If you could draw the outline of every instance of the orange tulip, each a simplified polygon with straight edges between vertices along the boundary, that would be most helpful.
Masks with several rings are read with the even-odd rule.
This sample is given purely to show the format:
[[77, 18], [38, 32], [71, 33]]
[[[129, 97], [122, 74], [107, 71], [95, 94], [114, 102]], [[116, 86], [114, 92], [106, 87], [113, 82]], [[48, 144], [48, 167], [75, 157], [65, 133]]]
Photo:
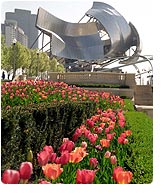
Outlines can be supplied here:
[[133, 174], [131, 173], [133, 172], [127, 171], [120, 171], [116, 173], [116, 180], [118, 184], [127, 184], [131, 182]]
[[109, 147], [110, 145], [110, 140], [106, 139], [102, 139], [101, 138], [100, 143], [102, 146], [103, 147]]
[[80, 147], [76, 147], [75, 150], [70, 153], [69, 162], [73, 163], [77, 163], [83, 160], [83, 158], [87, 155], [89, 154], [87, 153], [86, 152], [85, 148]]
[[52, 180], [54, 180], [58, 178], [63, 171], [63, 168], [61, 168], [61, 164], [57, 164], [53, 163], [54, 164], [46, 164], [46, 165], [42, 167], [43, 172], [46, 177]]

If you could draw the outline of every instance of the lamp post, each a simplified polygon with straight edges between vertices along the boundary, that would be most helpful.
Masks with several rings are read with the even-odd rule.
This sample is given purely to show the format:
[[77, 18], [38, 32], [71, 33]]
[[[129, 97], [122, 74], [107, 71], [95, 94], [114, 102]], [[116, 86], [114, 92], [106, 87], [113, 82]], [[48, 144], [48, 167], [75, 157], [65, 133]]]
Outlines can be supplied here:
[[16, 52], [15, 47], [17, 41], [14, 37], [13, 42], [13, 52], [14, 50], [13, 55], [14, 55], [13, 58], [13, 74], [12, 81], [14, 79], [16, 72], [16, 63], [15, 56], [16, 58], [16, 54], [15, 50]]
[[39, 50], [36, 52], [37, 56], [37, 61], [36, 72], [36, 76], [38, 76], [38, 69], [39, 63], [38, 65], [39, 61]]

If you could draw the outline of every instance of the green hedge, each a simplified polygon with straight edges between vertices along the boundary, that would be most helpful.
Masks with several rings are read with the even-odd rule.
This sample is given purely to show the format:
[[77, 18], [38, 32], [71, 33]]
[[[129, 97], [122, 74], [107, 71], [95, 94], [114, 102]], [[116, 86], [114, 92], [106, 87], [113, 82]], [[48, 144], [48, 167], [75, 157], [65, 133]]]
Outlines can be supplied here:
[[132, 136], [131, 134], [130, 138], [127, 151], [127, 158], [125, 163], [125, 167], [133, 173], [133, 178], [132, 183], [137, 184], [147, 184], [152, 182], [153, 178], [153, 120], [143, 112], [137, 112], [129, 111], [125, 113], [125, 114], [128, 130], [129, 128], [132, 132]]
[[55, 104], [49, 103], [45, 103], [37, 105], [33, 105], [26, 107], [20, 106], [12, 108], [8, 110], [2, 110], [1, 123], [1, 160], [1, 168], [2, 172], [8, 168], [16, 169], [19, 167], [20, 163], [25, 161], [27, 156], [28, 151], [31, 149], [33, 152], [34, 157], [33, 162], [35, 168], [37, 164], [36, 161], [37, 153], [46, 145], [53, 145], [55, 152], [62, 142], [63, 137], [71, 137], [73, 133], [76, 128], [81, 125], [81, 123], [94, 114], [96, 110], [96, 104], [91, 102], [87, 102], [73, 103], [67, 102], [69, 103], [61, 103]]
[[113, 84], [102, 84], [88, 83], [68, 83], [68, 85], [74, 85], [78, 87], [84, 87], [99, 88], [131, 88], [127, 85]]

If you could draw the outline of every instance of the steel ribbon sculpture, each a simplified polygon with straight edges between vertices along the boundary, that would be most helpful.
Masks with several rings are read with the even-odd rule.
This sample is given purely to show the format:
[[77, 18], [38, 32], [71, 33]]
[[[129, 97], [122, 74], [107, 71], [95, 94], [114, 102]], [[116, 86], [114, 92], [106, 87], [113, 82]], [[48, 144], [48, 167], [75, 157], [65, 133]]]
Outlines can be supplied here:
[[[118, 60], [120, 64], [128, 65], [132, 64], [137, 69], [135, 65], [140, 56], [145, 62], [150, 60], [140, 55], [141, 51], [141, 44], [139, 35], [134, 25], [130, 22], [128, 23], [122, 15], [110, 5], [100, 2], [93, 2], [93, 6], [87, 11], [81, 20], [77, 23], [72, 23], [64, 21], [56, 17], [42, 8], [39, 8], [37, 13], [36, 26], [42, 32], [50, 37], [50, 53], [55, 56], [62, 58], [76, 60], [81, 61], [85, 61], [92, 64], [94, 61], [98, 64], [100, 63], [103, 68], [104, 66], [103, 61], [105, 61], [106, 65], [115, 61]], [[84, 17], [88, 17], [88, 21], [85, 23], [79, 23]], [[133, 50], [133, 54], [127, 53], [131, 49]]]

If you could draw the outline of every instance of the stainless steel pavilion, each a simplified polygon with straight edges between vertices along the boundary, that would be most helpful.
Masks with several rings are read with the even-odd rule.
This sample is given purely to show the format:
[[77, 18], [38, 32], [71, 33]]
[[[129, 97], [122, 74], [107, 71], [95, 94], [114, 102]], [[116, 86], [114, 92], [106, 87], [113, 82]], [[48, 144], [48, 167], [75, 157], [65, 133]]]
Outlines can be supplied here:
[[[141, 56], [141, 44], [139, 35], [134, 25], [130, 22], [128, 23], [122, 15], [110, 5], [100, 2], [93, 2], [93, 6], [87, 11], [81, 20], [77, 23], [72, 23], [64, 21], [56, 17], [42, 8], [40, 7], [37, 12], [36, 27], [44, 34], [48, 35], [50, 38], [50, 53], [55, 56], [62, 58], [82, 61], [92, 64], [94, 63], [99, 64], [103, 67], [113, 62], [118, 61], [123, 65], [132, 65], [138, 70], [136, 63], [139, 58], [143, 59], [139, 62], [148, 61], [151, 65], [150, 59], [144, 56]], [[81, 23], [85, 16], [89, 20], [85, 23]], [[130, 49], [133, 52], [130, 55]]]

